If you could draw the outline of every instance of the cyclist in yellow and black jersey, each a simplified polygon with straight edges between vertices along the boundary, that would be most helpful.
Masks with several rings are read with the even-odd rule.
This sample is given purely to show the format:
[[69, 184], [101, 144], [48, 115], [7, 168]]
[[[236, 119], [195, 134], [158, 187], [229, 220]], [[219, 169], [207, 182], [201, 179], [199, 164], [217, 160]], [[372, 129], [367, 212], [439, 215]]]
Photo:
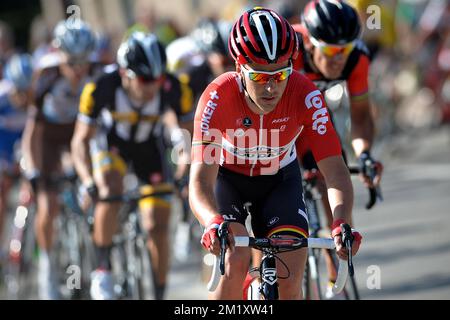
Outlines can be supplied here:
[[[177, 148], [186, 147], [177, 120], [182, 114], [183, 89], [177, 79], [165, 71], [166, 58], [164, 49], [155, 35], [135, 31], [120, 47], [117, 54], [118, 67], [108, 66], [105, 71], [97, 80], [86, 85], [81, 96], [79, 113], [72, 144], [72, 151], [76, 168], [82, 182], [91, 198], [113, 196], [122, 194], [122, 179], [127, 169], [127, 164], [131, 166], [141, 184], [150, 184], [155, 189], [167, 189], [171, 175], [168, 164], [164, 157], [169, 144], [165, 143], [164, 132], [169, 132], [171, 139], [171, 145]], [[163, 299], [169, 262], [169, 247], [168, 232], [170, 213], [170, 199], [166, 197], [147, 198], [140, 203], [144, 229], [150, 233], [147, 245], [151, 256], [155, 280], [155, 299]], [[110, 252], [113, 234], [117, 228], [117, 215], [120, 204], [99, 201], [95, 206], [94, 241], [97, 253], [97, 265], [91, 279], [91, 295], [93, 299], [114, 299], [113, 282], [111, 273]], [[175, 179], [184, 173], [184, 165], [179, 165], [174, 175]]]

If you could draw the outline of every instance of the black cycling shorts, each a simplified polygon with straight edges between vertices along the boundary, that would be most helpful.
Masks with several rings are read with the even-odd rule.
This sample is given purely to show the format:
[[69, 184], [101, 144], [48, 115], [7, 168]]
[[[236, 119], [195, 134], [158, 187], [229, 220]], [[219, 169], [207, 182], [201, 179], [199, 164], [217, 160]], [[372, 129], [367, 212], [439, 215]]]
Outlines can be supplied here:
[[113, 134], [108, 135], [108, 142], [112, 148], [118, 147], [120, 155], [127, 163], [127, 164], [132, 166], [133, 171], [142, 183], [158, 184], [167, 181], [171, 174], [170, 169], [165, 158], [165, 147], [163, 143], [162, 137], [154, 137], [142, 143], [131, 143], [124, 141]]
[[264, 175], [251, 177], [236, 173], [220, 167], [215, 188], [215, 193], [219, 212], [224, 216], [225, 220], [239, 223], [245, 226], [246, 217], [251, 214], [252, 228], [255, 237], [269, 237], [275, 234], [290, 235], [297, 237], [308, 237], [308, 223], [302, 193], [302, 183], [298, 161], [294, 161], [274, 175]]

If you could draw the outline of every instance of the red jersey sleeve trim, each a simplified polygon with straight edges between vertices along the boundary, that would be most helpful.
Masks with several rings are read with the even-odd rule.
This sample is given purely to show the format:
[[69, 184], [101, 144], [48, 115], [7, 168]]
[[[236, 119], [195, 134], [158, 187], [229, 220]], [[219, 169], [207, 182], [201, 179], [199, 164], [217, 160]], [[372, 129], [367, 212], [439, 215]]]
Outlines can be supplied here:
[[369, 73], [369, 67], [370, 63], [368, 57], [364, 55], [360, 55], [358, 62], [351, 74], [348, 80], [348, 86], [350, 97], [363, 95], [369, 91], [368, 79]]

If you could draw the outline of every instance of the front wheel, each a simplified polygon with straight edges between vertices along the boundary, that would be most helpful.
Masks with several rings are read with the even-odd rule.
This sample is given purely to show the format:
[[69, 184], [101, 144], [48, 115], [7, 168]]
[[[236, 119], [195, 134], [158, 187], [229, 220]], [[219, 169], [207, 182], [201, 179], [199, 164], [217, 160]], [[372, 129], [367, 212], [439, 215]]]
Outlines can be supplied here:
[[244, 282], [243, 289], [243, 300], [262, 300], [261, 290], [260, 285], [261, 283], [259, 275], [259, 269], [256, 269], [256, 268], [249, 271]]

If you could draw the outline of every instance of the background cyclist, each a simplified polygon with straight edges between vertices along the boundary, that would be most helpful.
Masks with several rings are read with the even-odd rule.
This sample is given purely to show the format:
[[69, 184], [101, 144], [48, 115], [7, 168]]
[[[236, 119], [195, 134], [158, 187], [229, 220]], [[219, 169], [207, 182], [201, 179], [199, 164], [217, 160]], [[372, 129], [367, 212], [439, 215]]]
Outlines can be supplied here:
[[[177, 115], [181, 109], [181, 101], [185, 98], [179, 82], [165, 71], [166, 60], [165, 50], [154, 34], [135, 32], [122, 43], [117, 53], [118, 66], [110, 66], [94, 81], [86, 84], [81, 98], [78, 119], [72, 145], [72, 151], [77, 171], [84, 186], [93, 199], [123, 194], [123, 178], [127, 170], [127, 165], [131, 166], [141, 184], [150, 184], [155, 188], [167, 186], [167, 182], [172, 179], [171, 169], [166, 159], [166, 151], [170, 145], [165, 142], [165, 128], [170, 133], [172, 146], [176, 148], [184, 146], [184, 140], [179, 128]], [[151, 256], [154, 275], [155, 299], [162, 299], [164, 295], [169, 267], [169, 227], [171, 208], [170, 197], [153, 197], [142, 200], [140, 204], [143, 220], [143, 227], [148, 233], [147, 245]], [[97, 253], [97, 265], [91, 280], [91, 295], [93, 299], [114, 299], [110, 255], [113, 236], [117, 229], [119, 203], [100, 202], [95, 203], [94, 242]], [[185, 165], [179, 165], [174, 175], [175, 180], [184, 175]], [[95, 139], [90, 147], [90, 139]]]
[[[346, 82], [349, 94], [352, 146], [362, 170], [367, 160], [376, 163], [379, 169], [374, 181], [369, 177], [360, 174], [362, 180], [367, 187], [379, 184], [382, 172], [380, 163], [373, 160], [371, 154], [375, 133], [375, 126], [369, 98], [369, 52], [360, 38], [362, 27], [356, 10], [345, 2], [322, 0], [308, 2], [301, 16], [302, 24], [293, 25], [299, 37], [300, 43], [300, 53], [294, 64], [295, 68], [312, 80], [325, 96], [325, 91], [340, 83]], [[317, 169], [317, 165], [306, 142], [300, 134], [297, 144], [297, 152], [303, 168], [307, 171]], [[332, 220], [332, 213], [329, 205], [327, 193], [323, 181], [319, 180], [318, 185], [321, 194], [328, 227], [331, 228]], [[325, 255], [328, 268], [330, 282], [325, 296], [331, 298], [333, 294], [331, 288], [337, 276], [332, 264], [331, 256]], [[337, 128], [338, 133], [344, 128]]]
[[[180, 126], [189, 131], [191, 138], [193, 131], [193, 124], [195, 108], [201, 95], [210, 82], [221, 74], [234, 68], [234, 63], [228, 53], [228, 39], [232, 24], [228, 21], [209, 18], [203, 18], [189, 34], [174, 41], [167, 47], [168, 67], [177, 77], [185, 90], [192, 96], [192, 99], [185, 100], [182, 106], [183, 113], [180, 119]], [[175, 257], [182, 262], [187, 260], [191, 251], [190, 239], [191, 227], [190, 222], [191, 214], [188, 202], [188, 174], [178, 182], [178, 186], [183, 202], [183, 212], [182, 221], [177, 224], [176, 236], [174, 249]]]
[[[31, 88], [33, 68], [31, 58], [28, 54], [14, 54], [8, 61], [5, 66], [3, 72], [3, 78], [0, 82], [0, 243], [3, 243], [2, 238], [10, 191], [15, 179], [20, 175], [19, 165], [17, 157], [17, 153], [20, 141], [25, 125], [27, 108], [31, 101]], [[4, 255], [0, 248], [0, 264], [1, 266]]]
[[23, 138], [23, 151], [27, 161], [27, 176], [36, 194], [37, 212], [35, 229], [39, 250], [39, 272], [38, 277], [39, 295], [40, 299], [57, 299], [59, 295], [57, 284], [57, 274], [51, 254], [54, 238], [53, 222], [59, 211], [58, 192], [55, 179], [62, 175], [62, 156], [68, 153], [76, 119], [81, 91], [84, 85], [89, 80], [91, 68], [88, 58], [95, 45], [95, 39], [90, 27], [80, 19], [75, 25], [64, 21], [59, 22], [55, 28], [53, 42], [54, 50], [43, 56], [38, 63], [41, 69], [37, 70], [34, 107], [26, 126], [26, 134]]

